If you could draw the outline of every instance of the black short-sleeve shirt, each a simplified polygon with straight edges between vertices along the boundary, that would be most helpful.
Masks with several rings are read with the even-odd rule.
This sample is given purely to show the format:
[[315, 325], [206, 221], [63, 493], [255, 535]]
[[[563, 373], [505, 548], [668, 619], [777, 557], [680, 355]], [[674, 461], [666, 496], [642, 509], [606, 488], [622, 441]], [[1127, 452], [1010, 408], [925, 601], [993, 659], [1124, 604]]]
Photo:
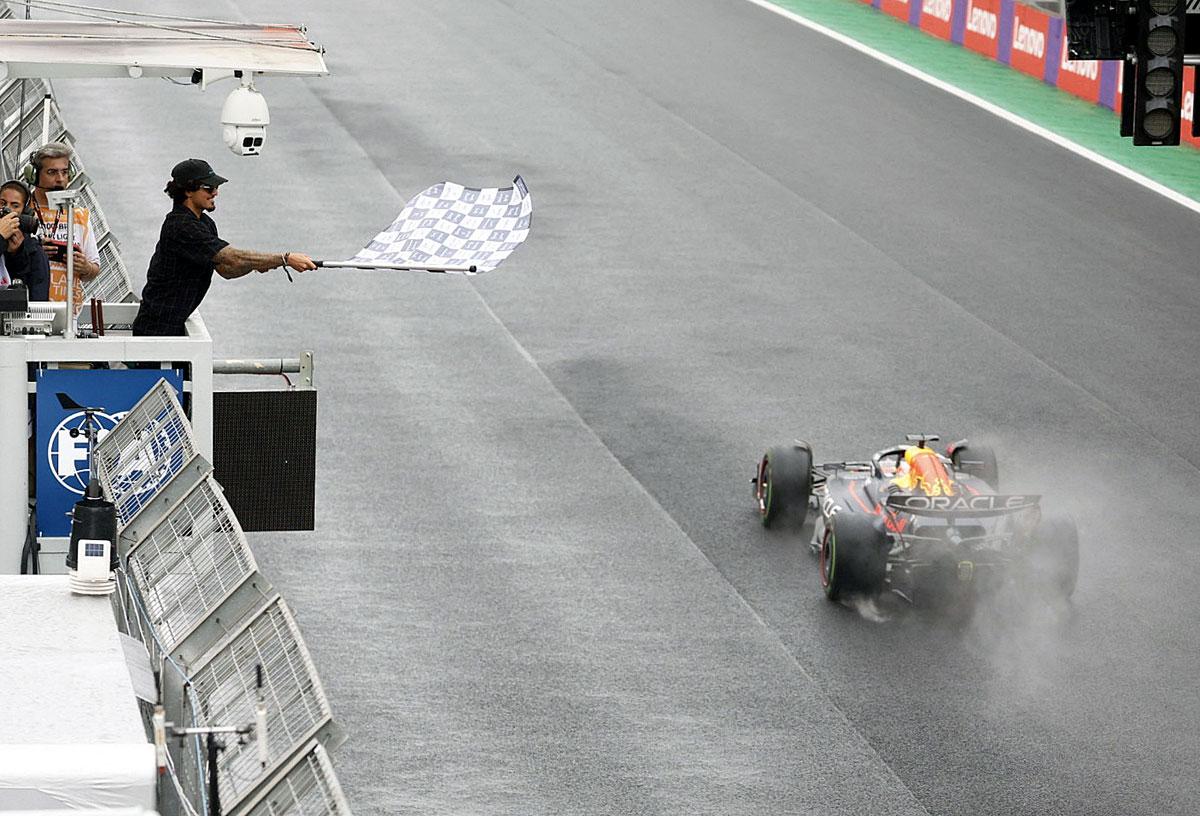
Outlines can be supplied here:
[[219, 238], [215, 222], [204, 212], [198, 217], [182, 204], [178, 204], [165, 218], [158, 243], [149, 265], [141, 305], [133, 326], [134, 335], [180, 336], [184, 334], [184, 322], [200, 304], [209, 289], [214, 269], [214, 256], [229, 243]]

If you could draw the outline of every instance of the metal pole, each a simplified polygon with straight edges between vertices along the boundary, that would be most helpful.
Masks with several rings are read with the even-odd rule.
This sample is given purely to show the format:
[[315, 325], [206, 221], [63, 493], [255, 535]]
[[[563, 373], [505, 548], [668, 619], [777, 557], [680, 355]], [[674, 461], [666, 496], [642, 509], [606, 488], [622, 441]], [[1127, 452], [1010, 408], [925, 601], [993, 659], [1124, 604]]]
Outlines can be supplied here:
[[43, 99], [42, 126], [42, 144], [44, 145], [50, 141], [50, 126], [51, 108], [52, 100], [51, 95], [47, 93]]
[[296, 358], [267, 358], [263, 359], [226, 359], [213, 361], [213, 374], [219, 374], [276, 375], [286, 373], [303, 373], [304, 360]]
[[[21, 160], [21, 154], [23, 147], [23, 126], [25, 111], [24, 112], [26, 85], [27, 79], [20, 79], [21, 86], [17, 122], [16, 162], [19, 164]], [[36, 186], [36, 180], [32, 186]], [[28, 8], [27, 15], [26, 19], [28, 19]]]
[[67, 291], [66, 295], [67, 311], [67, 321], [66, 336], [72, 339], [78, 338], [78, 321], [75, 313], [74, 294], [74, 216], [73, 197], [67, 201], [67, 216], [66, 277]]
[[218, 754], [221, 748], [217, 742], [215, 734], [210, 731], [206, 739], [209, 792], [209, 816], [222, 816], [219, 798], [218, 769]]
[[28, 511], [28, 468], [27, 413], [28, 409], [27, 366], [27, 340], [18, 338], [0, 338], [0, 416], [3, 420], [0, 424], [0, 494], [0, 574], [15, 574], [19, 572], [19, 564], [27, 533]]
[[428, 266], [385, 263], [317, 260], [314, 264], [319, 268], [341, 268], [371, 270], [422, 271], [438, 273], [442, 272], [477, 273], [477, 265], [462, 265]]
[[[97, 473], [95, 458], [95, 450], [98, 432], [98, 424], [95, 419], [95, 411], [85, 411], [85, 430], [88, 447], [89, 484], [94, 481], [99, 484]], [[116, 547], [116, 542], [113, 542], [113, 546]]]

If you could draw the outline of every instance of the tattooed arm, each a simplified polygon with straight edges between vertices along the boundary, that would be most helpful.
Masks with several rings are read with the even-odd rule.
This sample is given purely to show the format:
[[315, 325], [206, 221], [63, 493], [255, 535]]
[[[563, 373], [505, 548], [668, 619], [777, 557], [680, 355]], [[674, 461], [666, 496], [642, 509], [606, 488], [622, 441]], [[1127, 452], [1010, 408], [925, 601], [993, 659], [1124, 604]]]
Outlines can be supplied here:
[[214, 268], [223, 278], [230, 279], [241, 277], [253, 271], [264, 272], [268, 270], [286, 265], [299, 272], [317, 268], [315, 264], [307, 255], [299, 253], [264, 253], [238, 249], [227, 245], [214, 256]]

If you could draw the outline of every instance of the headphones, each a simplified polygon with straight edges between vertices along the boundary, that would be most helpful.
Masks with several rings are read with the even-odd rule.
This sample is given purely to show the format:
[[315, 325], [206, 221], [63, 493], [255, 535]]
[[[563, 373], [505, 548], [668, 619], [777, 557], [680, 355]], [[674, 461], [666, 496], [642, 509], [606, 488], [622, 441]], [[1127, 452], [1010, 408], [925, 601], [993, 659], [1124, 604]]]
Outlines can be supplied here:
[[68, 164], [68, 184], [74, 179], [76, 172], [73, 161], [73, 148], [61, 142], [50, 142], [32, 152], [29, 157], [28, 162], [22, 170], [21, 179], [29, 189], [38, 186], [38, 180], [44, 160], [49, 157], [44, 154], [48, 151], [53, 152], [67, 152]]
[[6, 187], [17, 186], [23, 193], [25, 203], [21, 215], [27, 215], [36, 216], [35, 203], [31, 189], [23, 180], [14, 178], [0, 183], [0, 187]]

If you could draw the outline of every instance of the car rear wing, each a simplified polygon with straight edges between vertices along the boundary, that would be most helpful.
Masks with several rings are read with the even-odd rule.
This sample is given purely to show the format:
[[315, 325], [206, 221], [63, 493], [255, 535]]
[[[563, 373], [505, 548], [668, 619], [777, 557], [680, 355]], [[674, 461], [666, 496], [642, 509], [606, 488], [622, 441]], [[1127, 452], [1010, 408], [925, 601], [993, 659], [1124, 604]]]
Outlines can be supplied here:
[[885, 504], [891, 510], [915, 515], [980, 517], [1004, 515], [1038, 507], [1041, 497], [1037, 495], [999, 495], [995, 494], [940, 496], [928, 496], [920, 494], [895, 494], [887, 497]]

